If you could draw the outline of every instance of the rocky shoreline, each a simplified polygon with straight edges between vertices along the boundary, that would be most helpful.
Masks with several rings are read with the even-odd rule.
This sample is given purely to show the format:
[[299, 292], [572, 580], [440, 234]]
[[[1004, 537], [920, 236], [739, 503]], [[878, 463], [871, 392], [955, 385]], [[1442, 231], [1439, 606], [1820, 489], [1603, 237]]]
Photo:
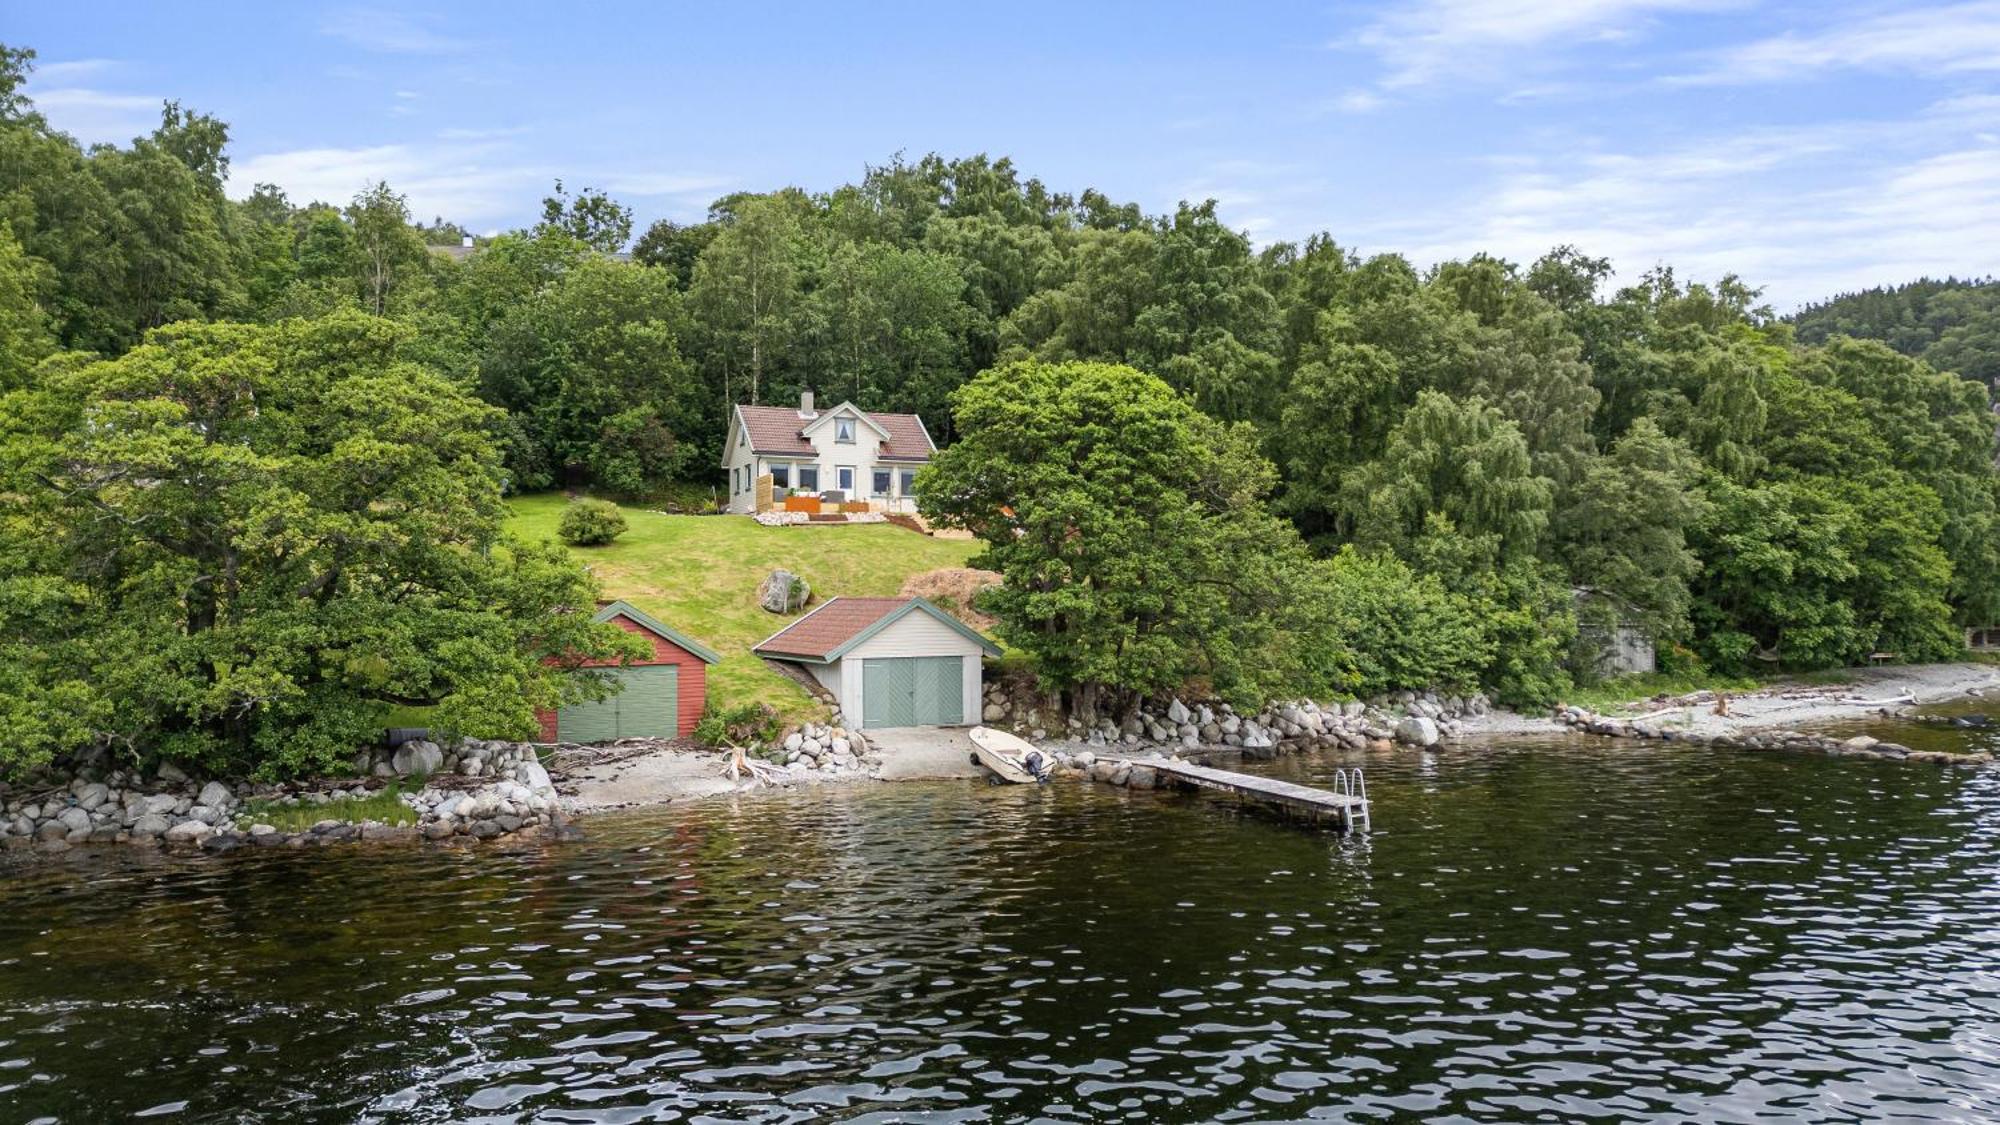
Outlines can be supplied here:
[[[733, 755], [662, 742], [587, 748], [467, 739], [448, 747], [421, 740], [359, 752], [350, 764], [355, 777], [294, 783], [233, 782], [192, 777], [169, 762], [146, 774], [88, 759], [0, 788], [0, 849], [57, 852], [92, 843], [220, 852], [246, 847], [306, 848], [348, 842], [424, 841], [448, 844], [575, 834], [568, 817], [576, 813], [821, 784], [940, 774], [896, 774], [888, 752], [859, 732], [828, 724], [804, 724], [748, 756], [756, 765], [731, 769]], [[1055, 758], [1057, 775], [1141, 790], [1156, 785], [1145, 760], [1235, 753], [1254, 760], [1320, 750], [1385, 750], [1396, 745], [1418, 748], [1493, 734], [1566, 732], [1599, 737], [1856, 756], [1953, 765], [1989, 764], [1994, 755], [1920, 750], [1865, 735], [1837, 738], [1778, 723], [1852, 716], [1853, 702], [1792, 687], [1733, 697], [1729, 718], [1709, 715], [1689, 697], [1669, 704], [1687, 714], [1624, 717], [1564, 706], [1544, 719], [1498, 710], [1483, 696], [1403, 691], [1368, 701], [1273, 703], [1250, 715], [1219, 701], [1144, 704], [1121, 720], [1080, 721], [1027, 692], [989, 683], [983, 696], [982, 720], [1041, 743]], [[1905, 690], [1920, 703], [1993, 689], [2000, 671], [1984, 665], [1949, 665], [1866, 673], [1856, 679], [1875, 690]], [[394, 788], [396, 809], [384, 813], [381, 798]], [[350, 816], [356, 802], [371, 802], [369, 816]], [[328, 813], [307, 823], [300, 809]]]
[[1644, 720], [1627, 720], [1605, 717], [1577, 706], [1557, 711], [1555, 719], [1577, 732], [1611, 738], [1679, 742], [1752, 751], [1787, 751], [1871, 757], [1952, 765], [1981, 765], [1993, 762], [1993, 755], [1980, 751], [1960, 753], [1916, 750], [1902, 744], [1863, 735], [1842, 739], [1800, 731], [1776, 728], [1727, 733], [1688, 731]]
[[1107, 716], [1090, 725], [1076, 718], [1058, 716], [1046, 702], [988, 684], [982, 718], [989, 725], [1008, 729], [1034, 742], [1078, 746], [1090, 750], [1231, 748], [1257, 758], [1309, 749], [1340, 747], [1356, 750], [1398, 742], [1423, 747], [1464, 734], [1468, 725], [1494, 712], [1484, 694], [1460, 695], [1403, 691], [1372, 700], [1322, 703], [1310, 700], [1273, 702], [1254, 714], [1240, 714], [1227, 702], [1187, 704], [1175, 697], [1162, 705], [1142, 705], [1121, 722]]
[[[448, 750], [424, 740], [358, 754], [354, 766], [359, 777], [299, 783], [230, 782], [195, 778], [168, 762], [148, 774], [89, 761], [41, 774], [0, 791], [0, 847], [57, 852], [88, 843], [227, 851], [242, 847], [306, 847], [348, 842], [487, 840], [519, 834], [565, 833], [569, 824], [552, 781], [531, 744], [466, 740]], [[344, 811], [350, 802], [374, 801], [400, 783], [415, 786], [395, 796], [401, 811], [356, 820], [328, 814], [303, 828], [283, 830], [265, 820], [299, 820], [298, 810]]]

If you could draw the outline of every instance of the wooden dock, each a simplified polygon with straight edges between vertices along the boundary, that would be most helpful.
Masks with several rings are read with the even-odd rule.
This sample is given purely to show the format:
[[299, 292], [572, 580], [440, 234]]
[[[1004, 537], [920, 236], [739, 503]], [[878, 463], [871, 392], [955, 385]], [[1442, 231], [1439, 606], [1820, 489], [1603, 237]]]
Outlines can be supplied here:
[[1260, 804], [1320, 825], [1332, 819], [1343, 831], [1352, 830], [1357, 822], [1366, 829], [1371, 823], [1365, 782], [1359, 769], [1336, 771], [1336, 791], [1323, 789], [1176, 760], [1119, 758], [1134, 768], [1152, 769], [1160, 781], [1231, 795], [1244, 802]]

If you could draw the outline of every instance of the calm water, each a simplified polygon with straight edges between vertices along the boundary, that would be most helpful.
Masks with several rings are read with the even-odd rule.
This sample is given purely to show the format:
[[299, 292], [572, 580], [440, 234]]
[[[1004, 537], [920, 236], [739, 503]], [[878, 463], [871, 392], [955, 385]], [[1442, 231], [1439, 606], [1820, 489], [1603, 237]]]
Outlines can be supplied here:
[[[2000, 774], [1842, 759], [1742, 754], [1592, 740], [1371, 759], [1376, 833], [1351, 844], [1189, 798], [1052, 787], [891, 786], [594, 819], [590, 842], [521, 852], [400, 850], [245, 854], [216, 860], [101, 854], [8, 869], [0, 880], [0, 1120], [113, 1121], [146, 1111], [181, 1120], [790, 1121], [1773, 1120], [1982, 1121], [2000, 1116]], [[1288, 775], [1331, 770], [1331, 761], [1283, 763]]]

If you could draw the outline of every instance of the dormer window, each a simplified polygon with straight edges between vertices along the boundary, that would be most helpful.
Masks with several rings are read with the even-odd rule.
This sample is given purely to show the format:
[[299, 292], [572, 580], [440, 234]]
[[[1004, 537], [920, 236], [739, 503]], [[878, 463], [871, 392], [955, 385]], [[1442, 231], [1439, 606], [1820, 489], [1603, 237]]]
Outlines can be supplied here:
[[851, 418], [844, 417], [835, 420], [836, 434], [836, 442], [842, 444], [855, 444], [855, 421]]

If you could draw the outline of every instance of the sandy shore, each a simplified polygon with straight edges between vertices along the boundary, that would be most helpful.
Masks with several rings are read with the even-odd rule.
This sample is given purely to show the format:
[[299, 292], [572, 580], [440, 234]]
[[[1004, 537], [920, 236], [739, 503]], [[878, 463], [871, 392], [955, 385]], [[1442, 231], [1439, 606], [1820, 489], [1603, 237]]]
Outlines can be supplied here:
[[781, 784], [771, 784], [741, 776], [732, 780], [727, 773], [728, 757], [720, 753], [667, 747], [624, 754], [608, 753], [603, 761], [554, 769], [556, 786], [570, 812], [581, 814], [738, 794], [767, 794], [808, 786], [849, 784], [858, 782], [980, 778], [983, 774], [969, 759], [970, 743], [964, 730], [916, 729], [873, 732], [867, 768], [828, 774], [817, 771], [780, 771]]

